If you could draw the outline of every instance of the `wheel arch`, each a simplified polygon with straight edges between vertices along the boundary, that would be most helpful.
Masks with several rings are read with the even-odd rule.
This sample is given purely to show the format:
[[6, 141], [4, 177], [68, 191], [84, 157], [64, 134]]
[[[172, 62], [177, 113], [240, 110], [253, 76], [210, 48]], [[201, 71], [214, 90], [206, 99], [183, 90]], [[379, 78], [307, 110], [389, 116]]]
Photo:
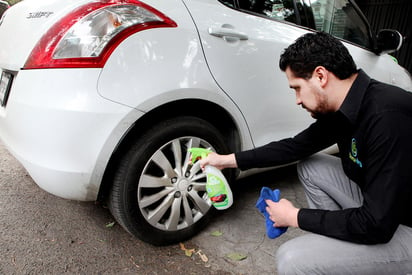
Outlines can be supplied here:
[[147, 113], [133, 124], [121, 140], [111, 156], [103, 176], [99, 191], [97, 200], [101, 202], [105, 200], [109, 192], [118, 160], [124, 153], [133, 141], [154, 124], [158, 123], [165, 119], [165, 114], [168, 114], [166, 118], [171, 118], [181, 116], [191, 116], [203, 119], [216, 127], [221, 133], [229, 149], [233, 152], [238, 151], [241, 147], [241, 137], [239, 129], [233, 117], [222, 107], [214, 103], [205, 100], [197, 99], [182, 99], [165, 104], [154, 109]]

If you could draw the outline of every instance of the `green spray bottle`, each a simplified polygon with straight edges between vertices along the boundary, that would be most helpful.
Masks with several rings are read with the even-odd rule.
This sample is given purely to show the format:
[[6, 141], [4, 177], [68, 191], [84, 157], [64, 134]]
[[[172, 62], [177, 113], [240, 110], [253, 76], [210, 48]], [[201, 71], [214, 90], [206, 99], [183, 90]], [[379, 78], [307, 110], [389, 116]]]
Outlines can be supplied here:
[[[210, 165], [205, 165], [205, 172], [207, 177], [206, 188], [207, 193], [210, 200], [212, 204], [215, 208], [219, 210], [223, 210], [229, 208], [233, 203], [233, 195], [229, 186], [226, 179], [220, 170], [215, 167]], [[203, 148], [191, 148], [187, 150], [192, 154], [192, 163], [196, 162], [200, 158], [204, 158], [213, 151]]]

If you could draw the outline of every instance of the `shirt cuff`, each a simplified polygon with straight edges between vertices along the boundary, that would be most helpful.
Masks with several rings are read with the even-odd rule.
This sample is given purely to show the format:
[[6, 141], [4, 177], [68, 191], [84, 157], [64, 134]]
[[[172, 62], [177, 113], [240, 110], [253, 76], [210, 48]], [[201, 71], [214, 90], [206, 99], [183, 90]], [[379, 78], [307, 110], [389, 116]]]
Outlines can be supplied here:
[[239, 152], [235, 153], [235, 157], [237, 165], [240, 170], [246, 170], [252, 167], [253, 167], [254, 164], [252, 160], [253, 158], [253, 153], [249, 151], [242, 151], [244, 152]]

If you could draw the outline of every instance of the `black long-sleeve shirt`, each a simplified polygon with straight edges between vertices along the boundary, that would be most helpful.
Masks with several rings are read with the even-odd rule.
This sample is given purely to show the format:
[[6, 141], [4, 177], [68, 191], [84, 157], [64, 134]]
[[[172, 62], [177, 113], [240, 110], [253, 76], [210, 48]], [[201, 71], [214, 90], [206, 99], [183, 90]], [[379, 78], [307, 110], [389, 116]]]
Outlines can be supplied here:
[[239, 168], [243, 170], [255, 167], [267, 167], [279, 165], [299, 160], [337, 143], [344, 171], [350, 179], [357, 183], [361, 189], [364, 199], [363, 203], [360, 207], [334, 211], [310, 209], [300, 209], [298, 216], [298, 222], [301, 229], [347, 241], [371, 244], [389, 242], [400, 223], [412, 228], [412, 94], [399, 88], [370, 79], [361, 69], [340, 109], [336, 112], [320, 118], [306, 129], [294, 137], [270, 143], [264, 146], [252, 150], [236, 153], [235, 155]]

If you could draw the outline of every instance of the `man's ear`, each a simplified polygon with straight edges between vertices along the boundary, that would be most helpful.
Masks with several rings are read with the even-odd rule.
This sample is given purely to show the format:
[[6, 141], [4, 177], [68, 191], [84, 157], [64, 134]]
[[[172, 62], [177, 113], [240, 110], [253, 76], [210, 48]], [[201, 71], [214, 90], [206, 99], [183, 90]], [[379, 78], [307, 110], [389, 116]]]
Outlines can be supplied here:
[[317, 66], [314, 71], [313, 73], [313, 77], [314, 77], [319, 81], [320, 81], [321, 86], [323, 87], [327, 84], [328, 78], [328, 71], [325, 67], [321, 66]]

